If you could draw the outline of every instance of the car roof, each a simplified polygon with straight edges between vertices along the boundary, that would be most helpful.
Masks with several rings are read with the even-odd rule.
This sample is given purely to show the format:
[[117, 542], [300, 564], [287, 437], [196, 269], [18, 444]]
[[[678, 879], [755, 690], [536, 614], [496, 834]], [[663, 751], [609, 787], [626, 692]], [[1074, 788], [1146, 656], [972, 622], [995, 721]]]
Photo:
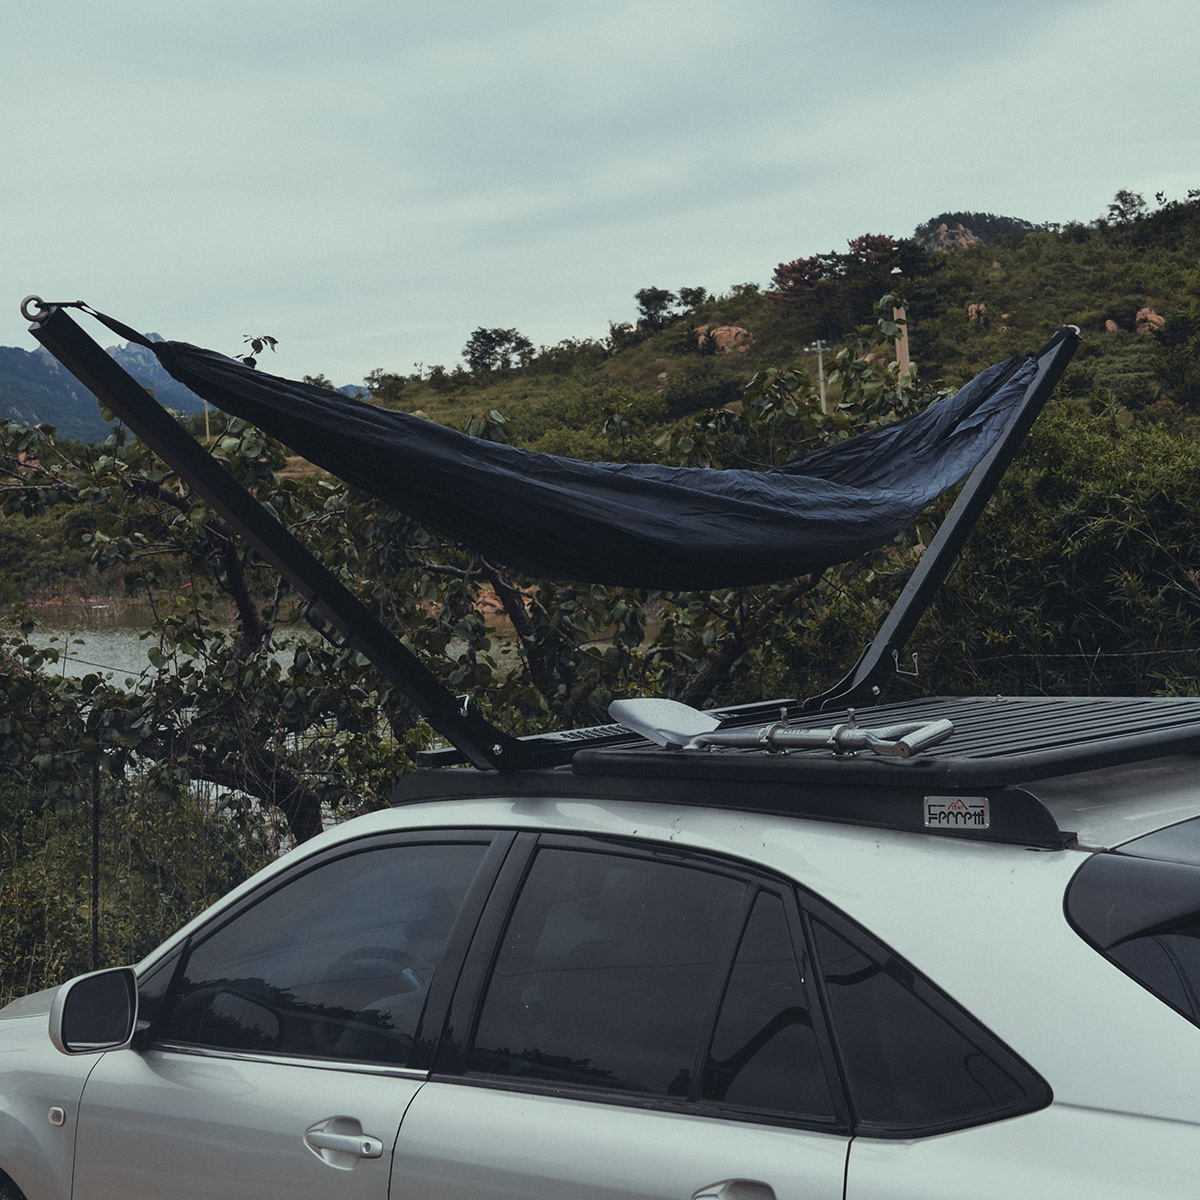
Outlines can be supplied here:
[[1052, 813], [1061, 828], [1071, 830], [1081, 848], [1112, 849], [1152, 832], [1200, 816], [1200, 758], [1190, 754], [1169, 756], [1140, 763], [1119, 765], [1038, 782], [1034, 787], [1041, 803]]

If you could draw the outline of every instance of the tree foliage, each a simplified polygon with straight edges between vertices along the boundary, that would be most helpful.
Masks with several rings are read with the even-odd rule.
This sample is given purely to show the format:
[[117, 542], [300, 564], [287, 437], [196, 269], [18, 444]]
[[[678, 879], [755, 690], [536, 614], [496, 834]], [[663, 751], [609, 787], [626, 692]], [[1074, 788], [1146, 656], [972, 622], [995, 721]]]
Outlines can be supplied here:
[[1108, 205], [1107, 212], [1108, 220], [1119, 225], [1126, 225], [1145, 215], [1148, 207], [1144, 196], [1139, 193], [1135, 193], [1128, 189], [1120, 189], [1115, 195], [1113, 201]]
[[894, 273], [914, 276], [923, 269], [927, 255], [923, 249], [911, 240], [898, 240], [885, 235], [866, 234], [849, 241], [847, 253], [830, 252], [779, 264], [774, 270], [772, 298], [784, 305], [800, 311], [812, 321], [816, 333], [825, 338], [839, 338], [856, 323], [880, 294], [891, 290], [895, 284]]
[[659, 287], [648, 287], [639, 290], [635, 295], [639, 316], [639, 325], [646, 330], [659, 330], [665, 328], [672, 318], [677, 299], [675, 293]]
[[479, 327], [470, 336], [463, 350], [463, 357], [472, 372], [479, 374], [510, 369], [518, 362], [523, 365], [532, 357], [534, 350], [532, 343], [516, 329], [489, 328]]

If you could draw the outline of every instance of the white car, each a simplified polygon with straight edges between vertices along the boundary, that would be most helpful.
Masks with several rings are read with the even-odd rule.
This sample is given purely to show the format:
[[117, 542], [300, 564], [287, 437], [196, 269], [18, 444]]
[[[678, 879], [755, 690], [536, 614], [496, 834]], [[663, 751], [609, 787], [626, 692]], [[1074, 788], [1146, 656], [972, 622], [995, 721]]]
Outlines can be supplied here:
[[429, 768], [401, 782], [394, 808], [341, 825], [271, 865], [133, 968], [97, 973], [9, 1005], [0, 1016], [0, 1197], [33, 1200], [209, 1200], [213, 1197], [427, 1200], [964, 1200], [1120, 1200], [1195, 1196], [1200, 1154], [1200, 700], [929, 700], [822, 719], [821, 748], [779, 751], [804, 739], [777, 724], [723, 742], [705, 735], [581, 751], [570, 766], [515, 773]]

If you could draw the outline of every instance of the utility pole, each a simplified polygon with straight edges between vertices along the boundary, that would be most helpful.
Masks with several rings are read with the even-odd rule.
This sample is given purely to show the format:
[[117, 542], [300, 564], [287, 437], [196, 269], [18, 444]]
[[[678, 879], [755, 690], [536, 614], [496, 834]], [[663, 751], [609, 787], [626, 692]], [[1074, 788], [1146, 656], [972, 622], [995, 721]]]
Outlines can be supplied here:
[[819, 393], [821, 410], [824, 416], [828, 414], [826, 395], [825, 379], [823, 369], [823, 354], [829, 347], [825, 345], [822, 339], [818, 339], [806, 348], [806, 352], [816, 352], [818, 359]]
[[[898, 366], [898, 375], [901, 380], [908, 374], [910, 365], [909, 341], [905, 307], [901, 305], [893, 308], [893, 319], [901, 329], [895, 345], [896, 358]], [[892, 275], [901, 275], [901, 267], [894, 267]]]

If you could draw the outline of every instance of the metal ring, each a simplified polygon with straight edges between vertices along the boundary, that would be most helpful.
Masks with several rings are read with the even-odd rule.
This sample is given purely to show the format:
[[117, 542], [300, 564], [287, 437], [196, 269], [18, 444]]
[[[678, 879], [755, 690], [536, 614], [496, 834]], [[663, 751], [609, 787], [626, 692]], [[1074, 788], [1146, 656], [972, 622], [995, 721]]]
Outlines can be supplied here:
[[[30, 295], [21, 300], [20, 310], [23, 317], [33, 323], [40, 323], [46, 320], [49, 316], [53, 306], [47, 305], [40, 296]], [[30, 308], [31, 304], [36, 305], [40, 312], [35, 314]]]

